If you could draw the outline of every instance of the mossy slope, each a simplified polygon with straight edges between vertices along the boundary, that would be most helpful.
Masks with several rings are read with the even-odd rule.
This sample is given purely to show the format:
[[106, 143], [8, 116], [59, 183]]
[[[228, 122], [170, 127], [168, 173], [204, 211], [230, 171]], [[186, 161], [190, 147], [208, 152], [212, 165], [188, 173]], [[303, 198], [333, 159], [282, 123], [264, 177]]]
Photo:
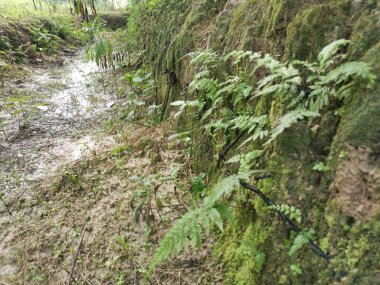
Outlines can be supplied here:
[[[266, 206], [253, 195], [242, 192], [236, 197], [235, 210], [236, 224], [229, 228], [217, 244], [215, 251], [220, 253], [226, 269], [226, 284], [331, 284], [336, 281], [345, 284], [375, 284], [378, 279], [375, 272], [379, 266], [375, 260], [380, 260], [376, 249], [380, 244], [378, 232], [380, 225], [375, 211], [365, 216], [345, 211], [346, 206], [340, 196], [341, 190], [335, 180], [343, 173], [338, 169], [359, 166], [345, 163], [350, 157], [350, 152], [364, 147], [368, 150], [367, 161], [363, 162], [372, 178], [364, 183], [362, 191], [369, 189], [376, 195], [368, 203], [377, 208], [380, 186], [377, 174], [380, 168], [379, 154], [380, 88], [378, 79], [375, 87], [359, 86], [344, 101], [341, 106], [331, 106], [320, 119], [319, 127], [312, 131], [304, 124], [300, 123], [281, 136], [266, 159], [265, 168], [274, 177], [258, 184], [263, 191], [275, 201], [296, 206], [302, 210], [304, 226], [314, 228], [319, 239], [317, 243], [335, 257], [329, 265], [305, 247], [292, 257], [287, 254], [294, 237]], [[323, 46], [337, 39], [346, 38], [353, 41], [350, 57], [355, 60], [363, 60], [371, 64], [375, 73], [379, 75], [379, 5], [376, 0], [365, 3], [354, 1], [296, 1], [278, 0], [264, 1], [258, 0], [236, 1], [169, 1], [164, 1], [159, 11], [143, 21], [157, 24], [144, 34], [144, 42], [156, 79], [159, 84], [157, 101], [165, 105], [162, 118], [170, 113], [169, 103], [184, 94], [193, 72], [183, 55], [191, 51], [203, 48], [211, 48], [221, 53], [237, 49], [246, 49], [271, 53], [285, 60], [298, 59], [314, 59]], [[203, 135], [195, 138], [199, 145], [194, 156], [195, 168], [209, 171], [213, 147]], [[256, 107], [256, 113], [270, 113], [275, 117], [282, 112], [282, 107], [273, 100], [263, 99]], [[331, 169], [321, 174], [311, 169], [317, 162], [323, 162]], [[183, 130], [191, 123], [198, 124], [191, 112], [179, 128]], [[292, 264], [299, 264], [305, 274], [298, 274], [289, 269]]]

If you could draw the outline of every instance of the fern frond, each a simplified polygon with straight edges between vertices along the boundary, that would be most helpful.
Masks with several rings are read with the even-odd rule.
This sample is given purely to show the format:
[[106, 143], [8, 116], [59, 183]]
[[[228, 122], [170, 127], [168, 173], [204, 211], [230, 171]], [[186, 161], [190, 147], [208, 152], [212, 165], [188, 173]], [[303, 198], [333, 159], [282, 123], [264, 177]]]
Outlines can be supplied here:
[[233, 220], [233, 216], [231, 210], [229, 206], [225, 204], [216, 204], [214, 207], [220, 214], [223, 218], [229, 221]]
[[252, 166], [255, 159], [261, 156], [264, 152], [263, 150], [254, 150], [244, 154], [240, 154], [233, 157], [226, 162], [227, 163], [240, 163], [240, 167], [239, 171], [242, 172], [246, 172], [250, 171]]
[[313, 73], [317, 73], [318, 69], [318, 65], [315, 63], [311, 63], [304, 61], [298, 60], [294, 60], [293, 62], [292, 60], [292, 65], [296, 66], [300, 66], [305, 68], [311, 72]]
[[308, 243], [313, 239], [315, 232], [313, 229], [308, 230], [310, 231], [299, 233], [295, 239], [294, 238], [293, 244], [290, 249], [289, 252], [289, 256], [291, 256], [300, 249], [302, 248], [302, 246]]
[[323, 70], [331, 63], [333, 56], [335, 56], [336, 55], [338, 51], [347, 46], [351, 43], [351, 41], [343, 39], [342, 39], [335, 41], [323, 48], [321, 52], [319, 53], [318, 58], [319, 63], [322, 70]]
[[202, 234], [206, 233], [208, 234], [213, 226], [217, 226], [219, 230], [223, 231], [224, 227], [223, 223], [223, 219], [230, 219], [232, 215], [227, 206], [217, 202], [229, 195], [240, 186], [240, 179], [246, 179], [249, 177], [249, 173], [240, 173], [236, 175], [232, 175], [221, 180], [212, 190], [210, 196], [205, 199], [203, 207], [195, 209], [187, 213], [174, 223], [172, 227], [160, 243], [160, 244], [156, 251], [151, 264], [152, 268], [169, 257], [179, 253], [191, 244], [195, 249], [201, 245]]
[[275, 59], [269, 54], [265, 54], [263, 58], [258, 58], [256, 61], [255, 71], [260, 68], [263, 67], [264, 67], [272, 71], [274, 70], [282, 67], [282, 65], [279, 61]]
[[284, 130], [290, 127], [294, 124], [300, 120], [304, 119], [305, 117], [312, 118], [318, 117], [320, 114], [316, 112], [309, 111], [304, 109], [298, 109], [288, 113], [281, 118], [279, 124], [272, 131], [271, 138], [263, 145], [267, 145], [270, 143], [280, 135], [280, 134], [284, 132]]
[[309, 110], [313, 112], [319, 112], [322, 108], [328, 104], [329, 100], [329, 95], [333, 95], [331, 90], [327, 87], [317, 86], [312, 86], [313, 91], [309, 94], [308, 105]]
[[226, 123], [224, 119], [221, 119], [217, 121], [214, 121], [206, 125], [204, 125], [204, 128], [209, 131], [211, 131], [213, 129], [215, 131], [223, 130], [227, 129], [230, 125], [229, 123]]
[[213, 97], [213, 94], [215, 94], [217, 90], [218, 86], [218, 81], [214, 79], [200, 77], [198, 78], [193, 80], [189, 85], [189, 91], [192, 92], [203, 92], [206, 98], [207, 97]]
[[[213, 206], [219, 201], [223, 198], [230, 195], [231, 193], [239, 187], [240, 180], [240, 178], [241, 180], [243, 175], [232, 175], [225, 178], [224, 178], [215, 185], [212, 190], [210, 196], [206, 198], [204, 203], [205, 207], [211, 207]], [[243, 177], [246, 178], [246, 176]]]
[[240, 116], [230, 121], [232, 126], [233, 126], [232, 129], [238, 129], [242, 131], [246, 131], [250, 136], [237, 148], [240, 148], [249, 142], [254, 141], [258, 139], [262, 139], [268, 135], [268, 131], [263, 129], [267, 126], [268, 122], [268, 115], [264, 115], [259, 117], [245, 116]]
[[252, 132], [258, 125], [263, 125], [267, 124], [268, 120], [268, 116], [266, 115], [262, 115], [264, 116], [257, 117], [246, 115], [242, 115], [236, 117], [230, 121], [230, 125], [232, 126], [232, 129], [237, 129], [241, 131], [247, 131], [248, 134]]
[[293, 206], [290, 206], [286, 204], [278, 204], [280, 205], [275, 205], [269, 206], [269, 208], [280, 212], [284, 214], [289, 216], [290, 220], [294, 220], [298, 223], [301, 223], [302, 219], [301, 211]]
[[229, 53], [225, 56], [224, 56], [223, 60], [226, 61], [230, 60], [231, 58], [234, 59], [233, 64], [237, 64], [240, 61], [247, 58], [251, 61], [253, 60], [261, 57], [261, 54], [259, 53], [248, 51], [236, 51], [236, 50]]
[[159, 263], [176, 254], [178, 254], [185, 248], [189, 245], [191, 239], [193, 245], [199, 245], [198, 239], [201, 233], [202, 229], [198, 224], [199, 218], [204, 216], [205, 212], [209, 209], [204, 208], [200, 208], [189, 212], [176, 221], [170, 230], [166, 235], [155, 252], [152, 262], [153, 267]]
[[215, 67], [218, 61], [218, 57], [217, 53], [209, 50], [205, 50], [201, 51], [198, 51], [186, 54], [191, 58], [190, 64], [198, 64], [205, 68], [208, 67]]
[[343, 83], [352, 77], [356, 78], [358, 77], [363, 79], [367, 79], [369, 81], [374, 81], [377, 77], [372, 73], [368, 64], [363, 62], [347, 62], [330, 71], [327, 75], [321, 78], [321, 84], [328, 84], [332, 83], [337, 84]]

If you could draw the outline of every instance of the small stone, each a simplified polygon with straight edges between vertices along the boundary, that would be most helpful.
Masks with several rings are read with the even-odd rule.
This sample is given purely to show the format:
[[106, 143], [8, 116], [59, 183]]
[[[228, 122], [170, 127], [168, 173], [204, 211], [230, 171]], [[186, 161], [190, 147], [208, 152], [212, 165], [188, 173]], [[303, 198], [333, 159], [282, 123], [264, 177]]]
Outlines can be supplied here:
[[7, 119], [12, 117], [13, 116], [9, 113], [5, 111], [0, 111], [0, 119]]
[[110, 108], [115, 105], [115, 102], [113, 101], [111, 101], [106, 104], [107, 108]]
[[37, 106], [37, 110], [38, 109], [42, 111], [46, 111], [50, 108], [47, 106]]

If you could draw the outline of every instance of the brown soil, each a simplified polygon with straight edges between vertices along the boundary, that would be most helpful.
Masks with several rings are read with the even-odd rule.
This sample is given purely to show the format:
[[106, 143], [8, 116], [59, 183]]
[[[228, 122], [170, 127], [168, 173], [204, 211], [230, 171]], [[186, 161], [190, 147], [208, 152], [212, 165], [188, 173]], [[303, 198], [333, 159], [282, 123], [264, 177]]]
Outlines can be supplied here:
[[335, 178], [332, 185], [332, 189], [335, 190], [337, 202], [344, 214], [355, 218], [359, 220], [367, 220], [377, 215], [380, 211], [380, 172], [378, 168], [372, 160], [372, 151], [368, 148], [357, 148], [349, 147], [348, 157], [342, 160], [337, 166], [335, 172]]

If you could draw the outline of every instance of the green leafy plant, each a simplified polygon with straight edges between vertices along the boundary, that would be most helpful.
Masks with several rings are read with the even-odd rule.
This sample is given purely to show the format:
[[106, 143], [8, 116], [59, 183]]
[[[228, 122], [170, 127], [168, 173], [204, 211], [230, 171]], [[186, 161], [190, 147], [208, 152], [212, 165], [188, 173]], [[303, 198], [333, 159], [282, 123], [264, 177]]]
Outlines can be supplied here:
[[279, 122], [272, 131], [271, 134], [270, 139], [264, 144], [267, 145], [269, 144], [274, 140], [288, 128], [289, 128], [293, 125], [299, 121], [304, 119], [305, 118], [314, 118], [319, 116], [319, 113], [314, 112], [303, 109], [296, 109], [296, 110], [288, 112], [287, 114], [282, 117], [281, 117]]
[[291, 264], [289, 268], [291, 269], [292, 274], [296, 276], [304, 274], [303, 273], [303, 272], [300, 266], [296, 264]]
[[169, 257], [179, 253], [190, 245], [195, 248], [199, 248], [201, 244], [203, 234], [209, 234], [215, 225], [221, 232], [224, 229], [223, 220], [226, 219], [228, 220], [232, 218], [231, 212], [227, 206], [221, 202], [222, 199], [231, 195], [239, 186], [240, 179], [248, 178], [249, 174], [245, 173], [238, 173], [240, 174], [230, 176], [221, 180], [211, 191], [211, 195], [206, 198], [202, 206], [187, 213], [178, 220], [175, 223], [161, 242], [155, 253], [152, 263], [152, 268]]
[[[199, 97], [194, 101], [177, 101], [170, 104], [181, 108], [176, 116], [180, 115], [187, 106], [198, 106], [203, 120], [207, 118], [211, 121], [203, 126], [216, 136], [222, 131], [227, 139], [236, 130], [243, 132], [248, 136], [241, 146], [251, 142], [269, 137], [264, 145], [268, 145], [286, 130], [298, 122], [306, 118], [313, 119], [320, 116], [320, 112], [332, 99], [337, 100], [342, 99], [351, 89], [356, 79], [371, 83], [376, 79], [365, 62], [342, 62], [347, 58], [347, 54], [340, 52], [351, 42], [344, 40], [338, 40], [325, 47], [318, 56], [318, 61], [313, 63], [298, 60], [288, 63], [282, 63], [268, 54], [263, 55], [248, 51], [234, 51], [221, 58], [216, 53], [208, 50], [195, 52], [188, 54], [191, 59], [190, 63], [196, 67], [197, 72], [189, 86], [189, 93]], [[254, 115], [247, 106], [262, 96], [278, 96], [284, 107], [284, 115], [271, 126], [268, 121], [268, 115]], [[234, 74], [224, 73], [220, 74], [218, 67], [227, 63], [235, 65]], [[259, 72], [264, 70], [266, 75], [260, 77]], [[209, 107], [204, 111], [205, 106]]]
[[173, 134], [170, 136], [168, 138], [169, 141], [178, 141], [178, 140], [182, 142], [186, 145], [190, 143], [191, 141], [191, 133], [190, 131], [186, 131], [186, 132], [177, 133]]
[[270, 209], [278, 211], [286, 215], [288, 215], [291, 220], [295, 220], [296, 222], [300, 224], [302, 221], [302, 216], [300, 210], [294, 207], [295, 206], [290, 206], [286, 204], [282, 204], [278, 205], [273, 205], [269, 207]]
[[96, 17], [93, 21], [87, 21], [83, 23], [83, 29], [85, 33], [86, 38], [86, 42], [85, 51], [87, 58], [94, 61], [99, 66], [102, 58], [106, 58], [110, 60], [112, 57], [113, 47], [110, 41], [104, 36], [103, 31], [105, 27], [105, 22], [100, 19], [101, 18]]
[[[257, 160], [280, 135], [300, 121], [308, 119], [310, 123], [322, 113], [325, 106], [334, 100], [342, 100], [356, 82], [372, 83], [375, 79], [366, 63], [358, 62], [343, 62], [348, 57], [343, 48], [351, 43], [345, 40], [340, 40], [325, 47], [318, 56], [318, 62], [295, 61], [282, 63], [268, 54], [264, 55], [248, 51], [234, 51], [222, 57], [210, 50], [199, 51], [188, 54], [194, 67], [195, 74], [188, 88], [189, 101], [177, 101], [170, 104], [179, 108], [176, 118], [188, 107], [197, 107], [201, 117], [202, 128], [206, 129], [222, 149], [222, 156], [241, 138], [246, 138], [239, 148], [247, 150], [227, 160], [228, 164], [239, 163], [239, 174], [222, 179], [204, 200], [202, 206], [189, 212], [177, 221], [161, 242], [154, 257], [152, 264], [154, 266], [169, 257], [179, 253], [188, 246], [199, 247], [204, 233], [208, 233], [214, 224], [223, 231], [223, 219], [229, 211], [227, 206], [223, 204], [223, 214], [219, 209], [221, 200], [231, 195], [238, 186], [241, 179], [247, 179], [252, 168], [258, 166]], [[251, 106], [258, 102], [262, 96], [276, 97], [283, 113], [282, 117], [273, 120], [270, 113], [262, 113], [256, 114]], [[292, 255], [299, 249], [313, 239], [315, 231], [311, 230], [298, 234], [288, 254]], [[302, 221], [301, 212], [292, 206], [281, 204], [272, 206], [271, 208], [287, 215], [298, 223]], [[249, 150], [249, 143], [264, 146], [263, 150]], [[298, 274], [303, 271], [293, 265], [293, 271]], [[228, 65], [228, 68], [218, 68], [224, 65]]]
[[329, 171], [330, 169], [330, 167], [325, 165], [323, 162], [318, 162], [320, 163], [315, 164], [312, 169], [316, 171], [323, 172]]
[[297, 251], [303, 247], [303, 245], [310, 243], [308, 242], [312, 240], [313, 240], [315, 235], [315, 231], [313, 229], [309, 229], [308, 231], [298, 234], [294, 240], [292, 245], [289, 251], [289, 256], [295, 255], [293, 254], [297, 252]]

